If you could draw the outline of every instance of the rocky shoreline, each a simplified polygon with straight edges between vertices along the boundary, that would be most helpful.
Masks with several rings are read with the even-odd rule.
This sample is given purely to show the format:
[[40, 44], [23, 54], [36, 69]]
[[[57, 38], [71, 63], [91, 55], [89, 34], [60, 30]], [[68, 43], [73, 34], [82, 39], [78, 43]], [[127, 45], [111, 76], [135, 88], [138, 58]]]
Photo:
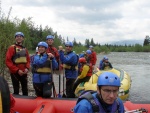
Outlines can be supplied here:
[[[32, 79], [32, 75], [31, 71], [29, 71], [28, 76], [28, 95], [31, 96], [35, 96], [35, 91], [33, 87]], [[8, 85], [9, 85], [10, 93], [13, 93], [13, 87], [11, 79], [10, 74], [7, 68], [4, 75], [4, 77], [7, 81]], [[56, 90], [57, 94], [58, 93], [59, 81], [59, 75], [58, 77], [59, 73], [60, 72], [55, 71], [57, 72], [54, 72], [53, 76]], [[63, 75], [61, 71], [61, 85], [62, 87], [62, 79]], [[21, 86], [20, 87], [20, 93], [18, 94], [22, 95]], [[61, 92], [62, 92], [62, 88], [61, 87]]]

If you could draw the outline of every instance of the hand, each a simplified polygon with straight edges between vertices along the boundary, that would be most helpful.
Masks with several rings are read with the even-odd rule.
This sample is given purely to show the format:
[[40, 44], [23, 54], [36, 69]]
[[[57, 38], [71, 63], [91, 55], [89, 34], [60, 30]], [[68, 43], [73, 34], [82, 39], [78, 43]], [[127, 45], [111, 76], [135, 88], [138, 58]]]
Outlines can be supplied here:
[[54, 55], [51, 53], [47, 53], [48, 57], [50, 58], [54, 58]]
[[19, 70], [18, 73], [21, 77], [24, 73], [22, 70]]
[[24, 70], [24, 74], [27, 74], [29, 70], [27, 68]]

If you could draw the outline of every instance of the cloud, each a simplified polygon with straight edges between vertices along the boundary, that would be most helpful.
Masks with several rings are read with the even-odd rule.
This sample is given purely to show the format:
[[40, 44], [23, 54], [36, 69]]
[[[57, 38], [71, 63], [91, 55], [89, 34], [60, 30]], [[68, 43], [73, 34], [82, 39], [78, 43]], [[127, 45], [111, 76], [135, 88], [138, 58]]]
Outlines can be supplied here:
[[15, 0], [11, 1], [5, 0], [2, 4], [5, 8], [5, 12], [8, 12], [8, 8], [12, 6], [12, 17], [16, 16], [22, 19], [22, 18], [33, 17], [33, 21], [38, 25], [48, 26], [52, 27], [54, 31], [56, 31], [64, 37], [69, 37], [70, 40], [73, 40], [75, 38], [79, 41], [83, 43], [85, 39], [89, 39], [93, 38], [95, 42], [102, 43], [127, 39], [144, 39], [146, 35], [149, 35], [150, 15], [150, 6], [149, 8], [150, 1], [146, 0], [138, 1], [140, 0], [87, 0], [76, 0], [72, 1], [68, 0], [26, 0]]

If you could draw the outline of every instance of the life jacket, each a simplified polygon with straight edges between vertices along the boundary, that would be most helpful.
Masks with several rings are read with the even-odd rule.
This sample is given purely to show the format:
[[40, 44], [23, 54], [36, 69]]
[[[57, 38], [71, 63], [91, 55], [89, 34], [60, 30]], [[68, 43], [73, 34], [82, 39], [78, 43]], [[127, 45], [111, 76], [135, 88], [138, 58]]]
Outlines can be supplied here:
[[19, 46], [14, 45], [11, 45], [15, 47], [14, 48], [15, 53], [12, 58], [13, 62], [16, 64], [27, 63], [26, 54], [26, 48], [22, 46], [20, 46], [22, 48], [17, 47]]
[[75, 64], [74, 65], [70, 63], [71, 64], [63, 64], [63, 68], [73, 70], [78, 70], [78, 63], [79, 57], [80, 56], [76, 55], [77, 56], [77, 60]]
[[[34, 68], [33, 71], [34, 73], [45, 74], [51, 74], [52, 73], [51, 66], [52, 61], [48, 58], [43, 67], [38, 67], [37, 65], [32, 67]], [[40, 56], [39, 55], [39, 57], [40, 57]], [[42, 56], [41, 55], [41, 57], [42, 57]]]
[[[95, 97], [91, 94], [96, 93], [96, 91], [92, 91], [91, 90], [83, 92], [79, 98], [78, 99], [76, 105], [78, 103], [83, 99], [89, 100], [87, 101], [90, 102], [92, 106], [93, 112], [94, 113], [107, 113], [104, 109], [103, 107], [98, 100], [99, 99], [95, 99], [97, 98]], [[109, 113], [118, 113], [119, 107], [119, 102], [117, 100], [113, 103], [112, 107], [112, 111]]]
[[[85, 64], [89, 66], [89, 70], [86, 76], [92, 76], [92, 71], [93, 73], [92, 69], [92, 65], [90, 64]], [[82, 71], [83, 69], [83, 65], [80, 69], [79, 75]]]

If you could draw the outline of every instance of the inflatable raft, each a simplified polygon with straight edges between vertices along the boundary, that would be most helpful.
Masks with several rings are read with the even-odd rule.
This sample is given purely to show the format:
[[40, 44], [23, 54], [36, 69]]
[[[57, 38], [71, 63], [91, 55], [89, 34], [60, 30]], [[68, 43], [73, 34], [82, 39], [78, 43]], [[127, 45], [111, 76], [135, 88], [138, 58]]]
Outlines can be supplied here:
[[97, 90], [96, 86], [97, 88], [97, 82], [98, 76], [102, 74], [102, 73], [107, 71], [112, 72], [116, 74], [120, 77], [121, 82], [121, 86], [119, 90], [119, 96], [122, 100], [126, 100], [128, 98], [129, 94], [129, 90], [131, 86], [131, 79], [128, 73], [121, 69], [113, 68], [112, 69], [102, 70], [103, 71], [99, 70], [94, 74], [93, 74], [88, 82], [83, 82], [79, 84], [75, 91], [76, 98], [77, 97], [84, 91], [88, 90], [92, 90], [96, 91]]
[[[16, 111], [20, 113], [71, 113], [75, 112], [73, 111], [76, 104], [77, 99], [61, 98], [57, 98], [45, 99], [38, 97], [39, 98], [24, 96], [14, 96], [15, 102], [15, 106], [12, 108]], [[125, 101], [124, 104], [126, 111], [126, 113], [143, 113], [141, 112], [136, 112], [138, 111], [143, 110], [150, 112], [150, 102], [144, 103], [134, 103], [129, 101]], [[146, 113], [145, 111], [144, 113]], [[130, 112], [131, 111], [133, 112]]]

